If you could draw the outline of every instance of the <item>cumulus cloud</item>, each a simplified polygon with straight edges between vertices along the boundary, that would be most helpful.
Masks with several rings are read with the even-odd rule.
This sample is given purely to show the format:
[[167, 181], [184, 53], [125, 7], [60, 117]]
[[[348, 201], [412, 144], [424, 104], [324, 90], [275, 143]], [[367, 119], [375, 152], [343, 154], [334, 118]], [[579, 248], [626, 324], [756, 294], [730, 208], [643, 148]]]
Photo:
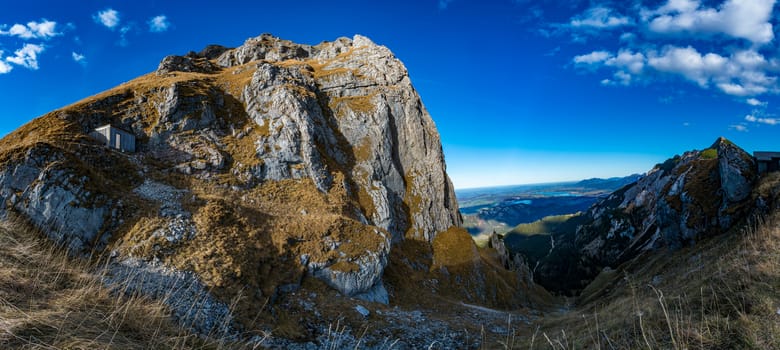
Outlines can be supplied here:
[[737, 96], [753, 96], [770, 92], [777, 92], [777, 78], [766, 73], [775, 65], [758, 52], [751, 50], [741, 50], [726, 56], [715, 53], [701, 53], [691, 46], [681, 47], [669, 45], [660, 50], [649, 49], [645, 52], [635, 52], [628, 49], [621, 49], [616, 55], [606, 51], [596, 51], [589, 54], [574, 57], [574, 63], [587, 64], [596, 67], [605, 67], [613, 70], [613, 74], [625, 85], [647, 74], [658, 73], [681, 77], [703, 88], [715, 87], [727, 94]]
[[162, 32], [167, 31], [170, 25], [166, 16], [164, 15], [159, 15], [152, 18], [147, 22], [149, 26], [149, 32]]
[[754, 123], [758, 123], [770, 125], [776, 125], [780, 123], [780, 119], [774, 118], [765, 118], [759, 117], [752, 115], [748, 115], [743, 119], [748, 122]]
[[726, 0], [719, 8], [705, 7], [699, 0], [668, 0], [665, 4], [654, 10], [642, 10], [641, 15], [642, 19], [647, 23], [648, 29], [655, 33], [668, 34], [682, 34], [695, 35], [708, 34], [712, 35], [717, 34], [740, 39], [744, 39], [756, 44], [767, 44], [774, 39], [773, 26], [770, 21], [775, 0]]
[[613, 10], [602, 6], [597, 6], [589, 9], [582, 14], [571, 19], [570, 25], [575, 28], [609, 29], [618, 27], [627, 26], [632, 24], [632, 20], [628, 17], [617, 14], [615, 14]]
[[[744, 102], [756, 108], [767, 105], [754, 97], [765, 94], [780, 94], [780, 59], [777, 55], [777, 46], [774, 42], [774, 23], [780, 21], [772, 12], [778, 0], [660, 0], [655, 2], [636, 1], [631, 5], [616, 7], [617, 2], [609, 2], [605, 5], [593, 5], [583, 13], [570, 18], [569, 22], [550, 26], [558, 31], [552, 34], [571, 33], [573, 42], [585, 42], [584, 36], [597, 34], [604, 37], [603, 45], [615, 44], [612, 48], [595, 51], [589, 50], [571, 58], [574, 66], [593, 72], [607, 72], [606, 76], [599, 77], [602, 85], [628, 85], [675, 81], [674, 77], [704, 89], [717, 90], [727, 95], [743, 97]], [[611, 34], [605, 30], [616, 29]]]
[[648, 61], [648, 65], [661, 72], [676, 74], [680, 75], [698, 84], [703, 87], [707, 86], [712, 76], [719, 73], [725, 66], [729, 59], [714, 53], [701, 54], [694, 48], [689, 46], [684, 48], [671, 46], [667, 46], [661, 53], [651, 52]]
[[6, 63], [2, 58], [3, 55], [3, 51], [0, 51], [0, 74], [6, 74], [10, 72], [13, 68], [10, 64]]
[[25, 24], [15, 24], [7, 30], [0, 29], [0, 35], [15, 36], [24, 39], [48, 39], [60, 35], [56, 30], [57, 23], [53, 21], [43, 19], [39, 22], [32, 21]]
[[20, 49], [15, 51], [14, 56], [10, 56], [5, 59], [8, 62], [25, 67], [29, 69], [37, 70], [39, 68], [38, 63], [38, 54], [44, 51], [44, 47], [40, 45], [30, 44], [26, 44]]
[[103, 25], [108, 28], [113, 29], [120, 24], [120, 17], [119, 12], [113, 9], [109, 8], [99, 12], [92, 17], [98, 23]]
[[615, 67], [619, 70], [633, 74], [640, 74], [643, 70], [646, 58], [644, 54], [626, 49], [621, 49], [616, 56], [612, 57], [605, 61], [605, 65]]
[[581, 65], [586, 65], [598, 67], [602, 66], [614, 68], [613, 79], [605, 79], [600, 82], [604, 85], [630, 85], [644, 70], [646, 58], [644, 54], [627, 49], [622, 49], [615, 55], [606, 51], [595, 51], [588, 54], [577, 56], [573, 59], [575, 63]]
[[85, 55], [74, 52], [72, 52], [72, 59], [76, 62], [81, 64], [85, 64], [86, 63], [86, 59]]
[[580, 55], [574, 57], [573, 62], [580, 64], [592, 64], [601, 63], [612, 57], [611, 53], [604, 51], [595, 51], [588, 54]]

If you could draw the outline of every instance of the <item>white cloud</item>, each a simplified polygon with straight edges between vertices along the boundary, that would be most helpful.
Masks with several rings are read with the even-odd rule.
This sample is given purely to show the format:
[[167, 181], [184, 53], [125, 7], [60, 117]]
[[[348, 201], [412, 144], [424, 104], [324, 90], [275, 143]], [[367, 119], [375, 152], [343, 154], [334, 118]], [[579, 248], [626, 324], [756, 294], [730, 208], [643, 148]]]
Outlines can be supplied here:
[[721, 72], [728, 60], [718, 54], [710, 53], [702, 55], [695, 49], [689, 46], [684, 48], [668, 46], [660, 53], [651, 52], [648, 61], [648, 65], [659, 71], [669, 73], [678, 74], [697, 83], [703, 87], [707, 86], [712, 75]]
[[617, 67], [623, 71], [627, 71], [633, 74], [638, 74], [642, 72], [645, 65], [645, 58], [644, 54], [637, 52], [635, 53], [630, 50], [621, 49], [616, 56], [610, 58], [604, 62], [608, 66]]
[[[601, 78], [601, 85], [632, 85], [639, 82], [668, 81], [668, 77], [678, 77], [691, 82], [705, 89], [716, 89], [728, 95], [744, 97], [753, 97], [764, 94], [780, 94], [780, 58], [776, 58], [773, 27], [773, 8], [777, 0], [662, 0], [648, 8], [638, 5], [623, 7], [622, 14], [602, 5], [595, 5], [580, 15], [572, 18], [568, 24], [559, 24], [557, 28], [572, 29], [585, 29], [580, 32], [572, 31], [574, 42], [582, 39], [582, 35], [597, 33], [591, 29], [618, 28], [625, 30], [620, 33], [615, 33], [617, 48], [610, 50], [600, 50], [573, 57], [573, 63], [578, 67], [588, 67], [591, 72], [604, 68], [610, 75]], [[756, 107], [766, 104], [756, 99], [745, 99], [746, 103]]]
[[74, 61], [81, 64], [85, 64], [87, 62], [85, 61], [86, 57], [82, 54], [76, 53], [77, 52], [72, 52], [72, 57]]
[[751, 50], [737, 51], [726, 57], [712, 52], [704, 54], [690, 46], [686, 47], [666, 46], [662, 50], [648, 49], [644, 52], [636, 52], [623, 48], [615, 55], [606, 51], [598, 51], [575, 57], [574, 62], [580, 64], [588, 64], [592, 66], [612, 68], [615, 78], [623, 85], [629, 85], [637, 77], [646, 75], [651, 79], [653, 72], [682, 77], [695, 83], [702, 88], [716, 87], [726, 94], [737, 96], [754, 96], [765, 93], [780, 91], [777, 86], [777, 77], [768, 75], [775, 65], [758, 52]]
[[614, 14], [614, 11], [605, 7], [597, 6], [589, 9], [582, 14], [571, 19], [570, 23], [571, 27], [580, 28], [609, 29], [618, 27], [631, 25], [632, 23], [630, 18], [623, 16]]
[[57, 22], [42, 19], [40, 22], [31, 21], [26, 24], [15, 24], [7, 31], [0, 29], [0, 35], [15, 36], [24, 39], [49, 39], [62, 34], [56, 31]]
[[3, 51], [0, 50], [0, 74], [6, 74], [10, 72], [13, 68], [10, 64], [6, 63], [2, 58], [3, 54]]
[[603, 62], [612, 57], [612, 54], [606, 51], [595, 51], [588, 54], [580, 55], [574, 57], [573, 62], [580, 64], [594, 64]]
[[755, 98], [750, 98], [745, 101], [748, 105], [755, 106], [765, 106], [768, 104]]
[[749, 130], [745, 125], [739, 124], [729, 125], [729, 129], [735, 130], [739, 132], [748, 132]]
[[110, 8], [99, 12], [92, 17], [96, 22], [105, 26], [108, 28], [112, 29], [119, 25], [120, 19], [119, 12]]
[[767, 118], [757, 117], [753, 115], [748, 115], [743, 119], [748, 122], [765, 124], [770, 125], [775, 125], [780, 124], [780, 119], [774, 118]]
[[14, 56], [10, 56], [5, 59], [8, 62], [25, 67], [29, 69], [38, 70], [38, 54], [44, 51], [44, 47], [40, 45], [30, 44], [26, 44], [20, 49], [15, 51]]
[[704, 7], [699, 0], [667, 0], [666, 4], [653, 11], [649, 10], [643, 10], [641, 16], [647, 23], [649, 30], [663, 34], [686, 34], [698, 37], [702, 34], [720, 34], [735, 38], [744, 39], [756, 44], [766, 44], [772, 41], [774, 37], [772, 22], [770, 22], [775, 0], [726, 0], [719, 8]]
[[161, 15], [151, 18], [148, 22], [150, 32], [162, 32], [167, 31], [170, 26], [170, 24], [167, 19], [166, 15]]

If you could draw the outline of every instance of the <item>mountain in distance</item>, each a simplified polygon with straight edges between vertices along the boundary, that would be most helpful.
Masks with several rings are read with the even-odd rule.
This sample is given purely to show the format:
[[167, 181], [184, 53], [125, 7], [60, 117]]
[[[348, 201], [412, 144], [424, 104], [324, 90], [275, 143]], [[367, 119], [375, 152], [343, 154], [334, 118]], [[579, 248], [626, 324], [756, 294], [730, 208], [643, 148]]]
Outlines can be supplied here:
[[[0, 283], [1, 348], [365, 348], [374, 349], [537, 348], [541, 342], [563, 348], [780, 348], [777, 323], [780, 277], [780, 173], [758, 173], [754, 158], [726, 139], [718, 139], [711, 147], [672, 158], [642, 176], [528, 188], [504, 197], [496, 192], [458, 199], [448, 178], [438, 133], [402, 63], [389, 50], [360, 35], [314, 45], [298, 44], [265, 34], [234, 48], [212, 45], [197, 53], [165, 57], [156, 71], [33, 120], [0, 140]], [[512, 208], [539, 206], [551, 200], [591, 202], [578, 215], [552, 216], [532, 213], [504, 239], [492, 234], [483, 249], [466, 230], [470, 210], [506, 220], [515, 218]], [[520, 252], [508, 237], [518, 233], [550, 244]], [[107, 141], [97, 139], [107, 129]]]
[[676, 249], [690, 245], [703, 238], [725, 232], [746, 219], [750, 213], [761, 210], [763, 199], [750, 197], [758, 178], [754, 158], [726, 139], [720, 138], [706, 150], [686, 152], [683, 156], [676, 156], [657, 166], [637, 181], [618, 190], [596, 203], [585, 212], [566, 216], [549, 217], [531, 224], [519, 225], [504, 236], [510, 251], [529, 253], [537, 280], [548, 289], [561, 292], [585, 287], [604, 267], [613, 268], [646, 252], [663, 248]]
[[601, 178], [594, 178], [582, 180], [576, 183], [573, 187], [576, 188], [580, 187], [592, 190], [600, 190], [598, 189], [613, 191], [623, 187], [624, 186], [638, 181], [643, 176], [640, 174], [633, 174], [625, 177], [615, 177], [603, 179]]
[[[535, 281], [554, 293], [570, 296], [569, 311], [545, 315], [537, 325], [543, 331], [553, 332], [563, 329], [567, 334], [556, 337], [557, 341], [597, 348], [605, 344], [619, 344], [620, 348], [670, 348], [693, 347], [713, 349], [728, 348], [780, 348], [775, 320], [780, 312], [780, 304], [768, 301], [780, 296], [775, 287], [780, 281], [780, 260], [776, 254], [780, 237], [780, 172], [759, 173], [755, 158], [725, 138], [720, 138], [708, 148], [686, 152], [657, 165], [635, 183], [629, 184], [600, 200], [584, 213], [548, 217], [533, 223], [517, 225], [506, 236], [493, 235], [488, 239], [489, 245], [505, 252], [507, 262], [528, 264]], [[594, 332], [592, 327], [598, 323], [603, 332]]]
[[624, 177], [618, 177], [606, 179], [589, 179], [576, 182], [506, 186], [474, 189], [456, 190], [465, 226], [478, 242], [484, 243], [489, 235], [494, 232], [504, 234], [511, 230], [516, 225], [533, 222], [548, 216], [571, 214], [586, 210], [599, 199], [626, 185], [637, 181], [642, 175], [635, 174]]

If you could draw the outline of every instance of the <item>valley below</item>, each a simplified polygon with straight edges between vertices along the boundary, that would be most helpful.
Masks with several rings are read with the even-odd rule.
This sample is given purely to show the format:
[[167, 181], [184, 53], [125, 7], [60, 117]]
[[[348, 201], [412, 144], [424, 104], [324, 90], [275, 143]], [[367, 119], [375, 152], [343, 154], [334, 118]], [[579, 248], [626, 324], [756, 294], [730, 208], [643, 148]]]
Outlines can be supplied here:
[[616, 190], [637, 180], [640, 175], [632, 175], [627, 177], [606, 179], [591, 179], [574, 182], [494, 187], [456, 190], [465, 228], [473, 235], [478, 242], [483, 242], [493, 232], [503, 235], [510, 231], [517, 225], [537, 221], [549, 216], [572, 214], [587, 210], [592, 204]]

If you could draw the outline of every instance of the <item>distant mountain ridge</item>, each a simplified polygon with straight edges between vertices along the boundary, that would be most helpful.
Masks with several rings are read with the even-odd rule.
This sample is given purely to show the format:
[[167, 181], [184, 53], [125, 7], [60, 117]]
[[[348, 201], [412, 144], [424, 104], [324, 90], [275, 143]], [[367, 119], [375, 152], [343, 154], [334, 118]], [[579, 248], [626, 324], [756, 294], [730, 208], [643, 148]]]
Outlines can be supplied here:
[[536, 280], [550, 290], [569, 291], [583, 288], [605, 267], [612, 268], [645, 252], [663, 249], [676, 249], [693, 244], [700, 239], [726, 232], [745, 219], [751, 213], [761, 209], [768, 200], [754, 193], [758, 176], [754, 160], [748, 153], [724, 138], [719, 138], [711, 147], [700, 151], [690, 151], [659, 164], [636, 182], [626, 186], [596, 203], [580, 217], [572, 218], [578, 221], [575, 232], [556, 235], [554, 248], [540, 262], [535, 271]]
[[494, 231], [503, 234], [519, 224], [532, 222], [548, 216], [570, 214], [586, 210], [600, 198], [626, 185], [637, 181], [641, 176], [635, 175], [605, 179], [594, 178], [573, 182], [527, 185], [505, 186], [490, 188], [463, 190], [456, 190], [465, 227], [474, 235], [488, 235]]
[[635, 182], [639, 180], [643, 175], [639, 174], [633, 174], [623, 177], [599, 178], [594, 178], [582, 180], [576, 183], [576, 186], [585, 187], [595, 189], [599, 189], [616, 190], [624, 186]]

